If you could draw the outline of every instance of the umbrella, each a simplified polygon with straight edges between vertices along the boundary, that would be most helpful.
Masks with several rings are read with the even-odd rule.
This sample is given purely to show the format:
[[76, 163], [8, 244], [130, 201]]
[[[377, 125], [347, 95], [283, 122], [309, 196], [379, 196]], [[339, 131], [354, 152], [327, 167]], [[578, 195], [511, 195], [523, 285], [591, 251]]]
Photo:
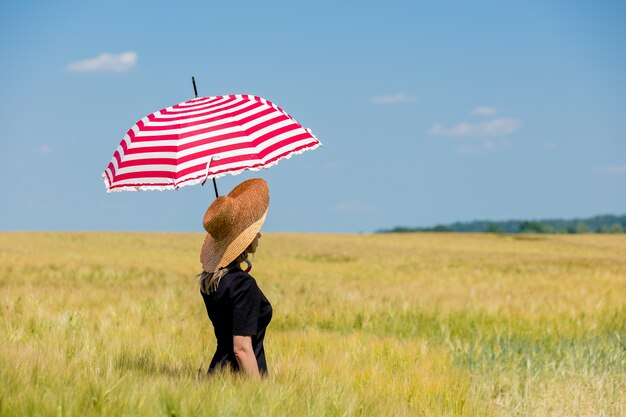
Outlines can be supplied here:
[[207, 97], [198, 97], [155, 112], [141, 119], [126, 133], [102, 175], [108, 192], [119, 191], [155, 190], [176, 189], [180, 187], [204, 182], [209, 178], [215, 178], [228, 174], [236, 175], [246, 170], [256, 170], [274, 165], [280, 160], [316, 148], [321, 144], [309, 129], [303, 127], [287, 113], [269, 100], [253, 95], [222, 95]]

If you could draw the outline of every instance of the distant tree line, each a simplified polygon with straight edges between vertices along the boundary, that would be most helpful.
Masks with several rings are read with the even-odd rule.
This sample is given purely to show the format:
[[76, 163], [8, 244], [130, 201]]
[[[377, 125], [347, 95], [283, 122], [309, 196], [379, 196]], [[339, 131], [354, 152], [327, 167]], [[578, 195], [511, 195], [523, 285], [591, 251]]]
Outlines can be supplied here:
[[380, 230], [379, 233], [433, 232], [470, 232], [493, 233], [546, 233], [563, 234], [568, 233], [572, 234], [581, 233], [624, 233], [626, 229], [626, 215], [621, 216], [609, 215], [602, 215], [584, 219], [572, 219], [568, 220], [560, 219], [529, 220], [487, 221], [457, 222], [446, 225], [442, 224], [426, 228], [398, 226], [392, 229]]

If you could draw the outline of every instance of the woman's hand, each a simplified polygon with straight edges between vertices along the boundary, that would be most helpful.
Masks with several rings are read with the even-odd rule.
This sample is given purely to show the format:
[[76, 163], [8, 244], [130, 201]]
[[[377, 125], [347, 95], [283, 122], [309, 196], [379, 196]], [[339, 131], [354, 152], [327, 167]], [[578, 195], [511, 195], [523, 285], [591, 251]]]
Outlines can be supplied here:
[[233, 349], [240, 368], [245, 374], [255, 378], [260, 379], [260, 374], [256, 358], [252, 346], [252, 341], [251, 336], [243, 336], [235, 335], [233, 338]]

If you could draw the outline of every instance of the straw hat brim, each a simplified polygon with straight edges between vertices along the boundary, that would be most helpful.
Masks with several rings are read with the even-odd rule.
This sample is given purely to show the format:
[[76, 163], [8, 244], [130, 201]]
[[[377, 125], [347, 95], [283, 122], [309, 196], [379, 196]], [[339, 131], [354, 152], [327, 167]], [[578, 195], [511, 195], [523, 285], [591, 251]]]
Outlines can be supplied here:
[[267, 212], [267, 208], [261, 218], [250, 225], [232, 241], [226, 243], [216, 241], [211, 235], [207, 233], [201, 251], [200, 259], [202, 264], [203, 270], [209, 272], [213, 272], [228, 265], [240, 255], [253, 241], [259, 232], [266, 218]]

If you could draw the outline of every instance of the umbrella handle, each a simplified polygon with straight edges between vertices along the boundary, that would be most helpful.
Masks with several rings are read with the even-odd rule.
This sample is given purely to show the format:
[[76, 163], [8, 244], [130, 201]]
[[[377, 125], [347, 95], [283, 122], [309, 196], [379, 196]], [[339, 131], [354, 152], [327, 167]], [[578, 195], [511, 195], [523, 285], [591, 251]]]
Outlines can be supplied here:
[[[210, 165], [213, 159], [213, 156], [211, 156], [208, 161], [206, 166], [205, 173], [205, 177], [201, 184], [203, 187], [209, 175]], [[217, 198], [219, 197], [215, 178], [212, 178], [214, 189], [216, 199]]]

